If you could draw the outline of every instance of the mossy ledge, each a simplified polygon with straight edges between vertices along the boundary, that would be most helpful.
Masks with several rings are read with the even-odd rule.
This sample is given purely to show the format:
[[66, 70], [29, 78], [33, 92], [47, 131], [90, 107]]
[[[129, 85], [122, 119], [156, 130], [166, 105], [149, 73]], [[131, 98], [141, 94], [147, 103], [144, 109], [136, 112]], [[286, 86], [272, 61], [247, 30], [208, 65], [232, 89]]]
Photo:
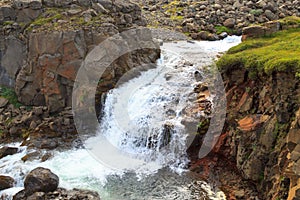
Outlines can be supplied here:
[[232, 48], [223, 56], [217, 61], [217, 65], [220, 70], [224, 72], [240, 68], [245, 68], [249, 73], [249, 77], [252, 79], [256, 79], [258, 75], [269, 75], [275, 72], [285, 72], [294, 73], [297, 78], [300, 78], [300, 27], [287, 30], [280, 31], [269, 36], [261, 37], [262, 38], [249, 39], [236, 46]]

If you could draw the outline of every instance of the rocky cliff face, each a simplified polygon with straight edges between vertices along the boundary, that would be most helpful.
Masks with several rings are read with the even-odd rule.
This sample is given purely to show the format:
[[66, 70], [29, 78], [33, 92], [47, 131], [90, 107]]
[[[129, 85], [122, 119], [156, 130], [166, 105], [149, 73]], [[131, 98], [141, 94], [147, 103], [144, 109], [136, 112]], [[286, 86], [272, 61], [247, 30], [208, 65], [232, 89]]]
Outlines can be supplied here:
[[[222, 73], [227, 97], [227, 113], [225, 126], [217, 144], [206, 158], [199, 160], [195, 159], [191, 164], [191, 170], [199, 173], [220, 183], [220, 187], [225, 191], [230, 199], [284, 199], [295, 200], [300, 198], [299, 181], [300, 174], [299, 167], [299, 144], [300, 138], [299, 113], [300, 97], [298, 56], [290, 54], [299, 52], [299, 18], [292, 17], [258, 26], [252, 26], [244, 28], [243, 42], [239, 45], [230, 49], [226, 54], [217, 61], [217, 65]], [[194, 155], [190, 152], [190, 156], [193, 160]], [[206, 131], [204, 126], [202, 130], [197, 132]], [[200, 137], [198, 145], [202, 142]]]
[[[29, 1], [16, 0], [9, 1], [0, 8], [0, 20], [2, 31], [0, 37], [0, 57], [1, 61], [0, 70], [0, 84], [4, 84], [15, 88], [17, 94], [20, 102], [26, 105], [42, 106], [46, 104], [51, 112], [56, 112], [61, 110], [66, 107], [71, 106], [72, 89], [76, 74], [88, 53], [97, 45], [109, 37], [122, 31], [142, 25], [145, 26], [145, 21], [142, 17], [140, 8], [135, 4], [104, 0], [98, 1], [50, 1], [31, 0]], [[143, 62], [154, 62], [159, 56], [159, 51], [153, 50], [142, 53], [133, 52], [127, 56], [123, 56], [111, 66], [110, 73], [106, 73], [107, 77], [103, 77], [107, 84], [100, 86], [100, 91], [107, 91], [122, 75], [132, 67]], [[151, 38], [146, 39], [153, 42]], [[107, 51], [110, 51], [109, 46]]]
[[235, 163], [244, 178], [254, 183], [261, 194], [263, 199], [285, 199], [294, 200], [300, 198], [300, 191], [299, 187], [300, 175], [299, 167], [300, 157], [299, 145], [300, 121], [300, 108], [299, 110], [300, 96], [299, 79], [295, 78], [294, 73], [275, 73], [270, 76], [260, 76], [253, 80], [248, 77], [247, 71], [243, 70], [235, 70], [231, 71], [227, 71], [223, 74], [226, 82], [226, 88], [228, 103], [228, 118], [221, 142], [223, 144], [217, 153], [221, 155]]

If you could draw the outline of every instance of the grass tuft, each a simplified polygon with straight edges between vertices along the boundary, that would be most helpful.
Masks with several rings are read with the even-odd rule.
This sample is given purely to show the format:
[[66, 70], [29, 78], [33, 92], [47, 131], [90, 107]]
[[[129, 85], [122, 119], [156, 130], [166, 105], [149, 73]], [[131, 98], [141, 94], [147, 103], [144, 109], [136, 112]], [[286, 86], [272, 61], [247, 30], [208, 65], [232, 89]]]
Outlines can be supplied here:
[[228, 32], [226, 33], [231, 34], [234, 32], [232, 30], [224, 26], [215, 26], [216, 32], [216, 34], [221, 34], [223, 32]]
[[16, 94], [13, 89], [12, 89], [5, 87], [1, 86], [0, 89], [0, 96], [8, 100], [10, 104], [14, 105], [14, 107], [18, 108], [22, 106], [22, 105], [18, 100], [18, 98]]

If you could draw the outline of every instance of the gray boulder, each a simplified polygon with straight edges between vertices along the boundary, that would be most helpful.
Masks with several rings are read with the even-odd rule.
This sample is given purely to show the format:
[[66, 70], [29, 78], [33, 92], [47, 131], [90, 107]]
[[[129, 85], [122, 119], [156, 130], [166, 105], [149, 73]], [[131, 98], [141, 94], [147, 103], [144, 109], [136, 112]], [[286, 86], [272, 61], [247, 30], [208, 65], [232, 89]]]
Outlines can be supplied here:
[[48, 169], [40, 167], [38, 167], [30, 172], [26, 177], [24, 183], [25, 192], [27, 196], [28, 196], [36, 192], [52, 192], [56, 190], [58, 186], [59, 182], [59, 180], [58, 176], [53, 173]]

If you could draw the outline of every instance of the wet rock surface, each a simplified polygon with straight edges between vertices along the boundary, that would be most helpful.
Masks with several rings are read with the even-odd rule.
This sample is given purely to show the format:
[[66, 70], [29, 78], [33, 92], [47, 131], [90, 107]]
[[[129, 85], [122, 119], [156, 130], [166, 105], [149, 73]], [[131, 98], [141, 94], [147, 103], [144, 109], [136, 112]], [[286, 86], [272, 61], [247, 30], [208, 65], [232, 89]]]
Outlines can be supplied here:
[[0, 159], [6, 156], [16, 154], [18, 152], [18, 148], [12, 147], [2, 147], [0, 150]]
[[58, 176], [54, 174], [48, 169], [43, 168], [39, 167], [31, 171], [26, 177], [24, 183], [25, 192], [27, 196], [29, 196], [36, 192], [52, 192], [56, 190], [58, 186], [59, 182], [59, 180]]
[[14, 182], [15, 182], [13, 178], [12, 177], [0, 175], [0, 191], [6, 189], [10, 188], [14, 186]]
[[58, 188], [59, 180], [58, 176], [53, 173], [48, 169], [40, 167], [33, 169], [25, 178], [24, 185], [25, 189], [21, 191], [14, 195], [13, 200], [35, 200], [39, 199], [48, 200], [57, 199], [72, 200], [76, 199], [89, 200], [101, 200], [98, 193], [86, 190], [75, 189], [71, 190], [67, 190], [62, 188]]

